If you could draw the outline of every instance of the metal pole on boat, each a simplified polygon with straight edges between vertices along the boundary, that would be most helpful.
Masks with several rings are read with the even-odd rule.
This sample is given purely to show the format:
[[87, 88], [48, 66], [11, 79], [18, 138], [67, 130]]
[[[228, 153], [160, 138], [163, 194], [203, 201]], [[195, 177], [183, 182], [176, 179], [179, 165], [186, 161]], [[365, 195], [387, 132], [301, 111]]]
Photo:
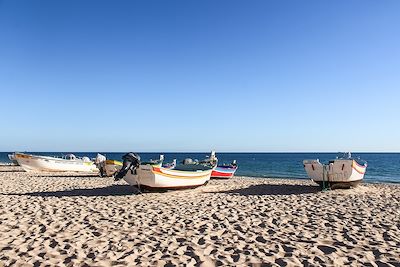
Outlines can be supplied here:
[[323, 168], [323, 174], [322, 187], [322, 191], [327, 191], [329, 188], [329, 181], [325, 181], [325, 178], [328, 178], [328, 173], [327, 168], [328, 170], [328, 165], [325, 165], [324, 163]]

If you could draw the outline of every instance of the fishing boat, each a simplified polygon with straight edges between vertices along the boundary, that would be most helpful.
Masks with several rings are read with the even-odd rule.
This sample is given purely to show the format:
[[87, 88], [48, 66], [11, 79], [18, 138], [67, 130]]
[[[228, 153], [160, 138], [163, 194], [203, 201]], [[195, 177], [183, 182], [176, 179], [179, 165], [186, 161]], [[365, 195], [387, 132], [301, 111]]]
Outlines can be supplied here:
[[34, 155], [22, 153], [15, 153], [15, 157], [18, 163], [25, 171], [30, 172], [97, 172], [99, 171], [93, 161], [92, 161], [87, 157], [79, 158], [72, 154], [67, 154], [61, 158], [46, 156]]
[[233, 161], [232, 164], [228, 165], [221, 165], [214, 167], [213, 172], [212, 170], [211, 178], [220, 179], [228, 179], [233, 177], [237, 169], [236, 161]]
[[140, 156], [134, 153], [129, 153], [123, 156], [123, 166], [119, 172], [115, 176], [115, 180], [123, 179], [130, 185], [150, 190], [177, 189], [181, 189], [192, 188], [204, 185], [210, 180], [210, 178], [213, 166], [206, 164], [195, 163], [191, 164], [181, 164], [171, 167], [162, 167], [163, 159], [164, 159], [162, 155], [159, 160], [147, 162], [140, 162]]
[[113, 176], [120, 170], [122, 166], [122, 162], [116, 160], [108, 159], [103, 155], [98, 153], [94, 161], [94, 162], [99, 170], [100, 177], [109, 177]]
[[18, 162], [15, 157], [15, 153], [11, 153], [13, 154], [8, 154], [8, 157], [10, 161], [13, 165], [18, 165]]
[[367, 162], [357, 159], [352, 158], [351, 153], [343, 153], [342, 155], [331, 161], [327, 164], [322, 164], [319, 159], [309, 160], [304, 160], [303, 163], [305, 169], [308, 175], [312, 180], [320, 185], [322, 189], [331, 188], [331, 189], [340, 188], [348, 188], [356, 186], [361, 183], [364, 177], [366, 170], [367, 166]]
[[237, 164], [235, 159], [231, 164], [227, 165], [218, 165], [218, 159], [216, 155], [215, 151], [212, 151], [210, 157], [203, 161], [202, 162], [213, 166], [213, 170], [211, 176], [211, 178], [220, 179], [228, 179], [233, 177], [237, 169]]

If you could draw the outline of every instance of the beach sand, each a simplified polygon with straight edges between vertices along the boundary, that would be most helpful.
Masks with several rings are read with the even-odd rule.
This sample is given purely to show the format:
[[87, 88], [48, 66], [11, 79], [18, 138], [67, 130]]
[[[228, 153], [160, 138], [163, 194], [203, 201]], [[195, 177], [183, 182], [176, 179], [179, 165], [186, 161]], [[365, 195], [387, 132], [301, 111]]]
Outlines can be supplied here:
[[112, 178], [102, 178], [73, 174], [29, 174], [16, 167], [4, 167], [0, 167], [0, 265], [50, 266], [163, 266], [167, 264], [192, 266], [241, 265], [268, 263], [281, 266], [317, 265], [338, 266], [344, 265], [359, 266], [400, 266], [400, 186], [388, 185], [363, 184], [354, 189], [322, 192], [310, 181], [283, 179], [260, 179], [239, 177], [231, 180], [213, 180], [206, 186], [191, 190], [138, 194], [123, 181], [114, 182]]

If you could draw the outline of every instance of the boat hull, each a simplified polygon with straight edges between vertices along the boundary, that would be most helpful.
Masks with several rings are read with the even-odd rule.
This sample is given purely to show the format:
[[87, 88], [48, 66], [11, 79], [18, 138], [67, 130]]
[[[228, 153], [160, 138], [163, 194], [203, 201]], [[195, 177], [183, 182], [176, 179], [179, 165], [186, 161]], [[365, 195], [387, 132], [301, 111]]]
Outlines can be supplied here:
[[16, 153], [15, 157], [19, 164], [25, 171], [30, 172], [98, 172], [97, 168], [93, 162], [85, 162], [81, 160], [69, 160], [50, 157], [44, 156], [39, 156], [20, 153]]
[[352, 188], [357, 186], [364, 181], [363, 180], [363, 179], [360, 180], [348, 182], [331, 182], [333, 181], [325, 182], [325, 184], [321, 181], [313, 181], [315, 182], [319, 185], [321, 189], [323, 189], [327, 187], [327, 185], [332, 189], [347, 189]]
[[233, 177], [237, 169], [237, 167], [233, 166], [218, 166], [214, 169], [213, 170], [211, 176], [212, 179], [229, 179]]
[[324, 165], [317, 160], [306, 160], [303, 162], [305, 170], [310, 178], [315, 182], [322, 186], [324, 182], [328, 184], [333, 188], [344, 188], [353, 187], [361, 183], [364, 177], [366, 171], [367, 165], [362, 165], [358, 164], [355, 160], [349, 159], [337, 159], [330, 163], [326, 166], [325, 175], [324, 174]]
[[210, 179], [212, 170], [196, 171], [181, 171], [165, 168], [159, 166], [145, 165], [140, 165], [135, 174], [130, 171], [125, 175], [123, 179], [129, 184], [134, 186], [138, 186], [152, 190], [173, 189], [181, 189], [194, 188], [206, 184]]

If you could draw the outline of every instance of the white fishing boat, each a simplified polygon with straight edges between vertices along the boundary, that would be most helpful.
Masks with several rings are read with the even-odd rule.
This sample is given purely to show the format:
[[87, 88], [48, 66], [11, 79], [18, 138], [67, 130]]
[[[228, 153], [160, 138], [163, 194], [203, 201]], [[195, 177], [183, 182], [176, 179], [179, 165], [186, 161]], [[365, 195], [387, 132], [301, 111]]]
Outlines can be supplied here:
[[93, 161], [92, 161], [87, 157], [79, 158], [72, 154], [68, 154], [61, 158], [46, 156], [34, 155], [22, 153], [15, 153], [15, 157], [19, 164], [25, 171], [30, 172], [97, 172], [99, 171]]
[[116, 180], [123, 179], [129, 184], [137, 187], [151, 190], [170, 189], [179, 189], [192, 188], [204, 185], [210, 180], [210, 178], [213, 166], [205, 164], [193, 163], [195, 164], [180, 164], [173, 167], [162, 167], [163, 158], [161, 155], [160, 160], [140, 163], [140, 158], [137, 154], [129, 153], [123, 156], [123, 161], [124, 160], [122, 169], [115, 175]]
[[308, 175], [312, 180], [320, 185], [322, 189], [329, 188], [348, 188], [353, 187], [359, 184], [363, 180], [367, 167], [367, 163], [358, 159], [351, 158], [351, 153], [344, 153], [343, 155], [331, 161], [327, 164], [322, 164], [318, 159], [310, 160], [303, 160], [304, 167]]

